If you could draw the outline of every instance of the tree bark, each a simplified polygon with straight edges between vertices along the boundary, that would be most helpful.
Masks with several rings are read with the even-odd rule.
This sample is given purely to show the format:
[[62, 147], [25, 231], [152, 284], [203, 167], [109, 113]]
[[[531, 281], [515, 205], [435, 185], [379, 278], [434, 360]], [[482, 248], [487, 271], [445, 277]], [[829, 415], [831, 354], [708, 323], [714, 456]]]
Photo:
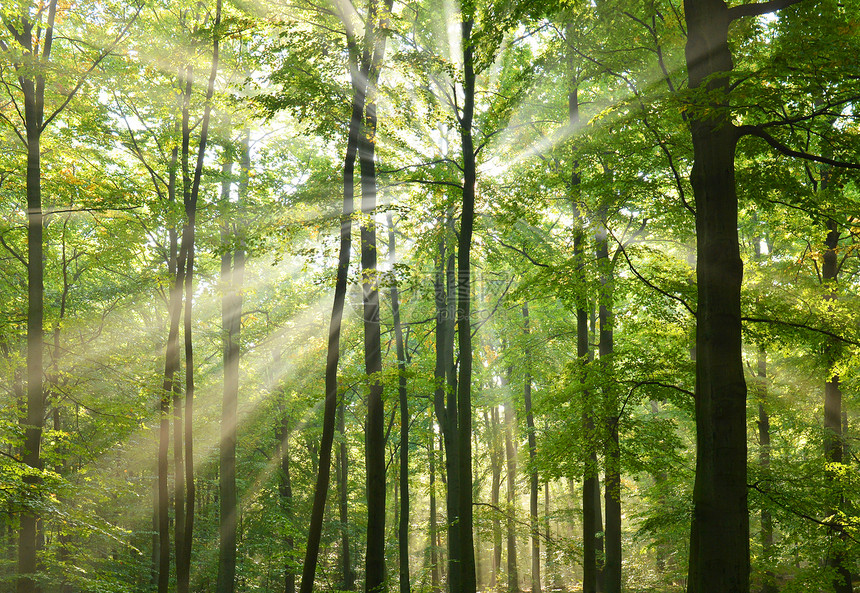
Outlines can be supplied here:
[[349, 467], [348, 450], [346, 442], [345, 425], [345, 411], [346, 403], [342, 398], [337, 408], [338, 431], [342, 437], [336, 455], [336, 460], [339, 500], [339, 512], [341, 536], [340, 549], [340, 562], [342, 585], [342, 589], [348, 591], [354, 590], [355, 584], [355, 573], [352, 567], [349, 538], [348, 489], [348, 471]]
[[340, 228], [340, 246], [333, 304], [328, 338], [325, 374], [325, 390], [323, 430], [319, 448], [319, 461], [300, 588], [300, 593], [312, 593], [319, 552], [322, 528], [331, 470], [331, 456], [338, 399], [337, 371], [340, 357], [340, 337], [347, 286], [347, 280], [351, 248], [351, 227], [354, 208], [354, 179], [356, 155], [364, 110], [365, 85], [363, 73], [359, 71], [356, 40], [349, 35], [347, 45], [353, 92], [342, 183], [343, 199], [343, 211]]
[[458, 455], [459, 449], [458, 441], [457, 390], [454, 385], [454, 323], [456, 300], [454, 285], [454, 252], [448, 249], [445, 237], [449, 221], [447, 216], [442, 225], [434, 287], [436, 312], [436, 355], [434, 377], [436, 387], [434, 393], [434, 413], [441, 429], [445, 453], [445, 464], [442, 478], [446, 485], [446, 495], [448, 566], [448, 592], [453, 593], [459, 591], [460, 584], [459, 495]]
[[516, 426], [516, 417], [512, 402], [508, 401], [504, 406], [506, 467], [507, 473], [506, 527], [507, 543], [507, 593], [520, 593], [517, 557], [517, 547], [515, 522], [516, 510], [516, 477], [517, 473], [516, 452], [514, 442], [514, 433]]
[[493, 545], [489, 586], [490, 590], [496, 590], [498, 585], [498, 575], [501, 568], [502, 546], [502, 535], [500, 515], [499, 510], [502, 466], [504, 453], [500, 446], [499, 429], [499, 419], [498, 406], [493, 405], [490, 409], [489, 417], [485, 414], [485, 420], [489, 440], [488, 445], [491, 469], [491, 504], [493, 508], [492, 523]]
[[685, 15], [688, 32], [686, 55], [690, 90], [707, 92], [708, 108], [692, 112], [689, 120], [694, 152], [694, 161], [690, 179], [696, 201], [698, 311], [696, 349], [696, 390], [697, 459], [693, 503], [688, 580], [688, 593], [719, 591], [727, 593], [749, 593], [749, 521], [747, 492], [746, 393], [741, 352], [741, 324], [740, 291], [743, 272], [738, 243], [737, 220], [738, 203], [734, 176], [734, 157], [737, 134], [729, 113], [729, 73], [733, 66], [728, 43], [729, 13], [724, 0], [685, 0]]
[[[239, 383], [240, 342], [245, 253], [242, 247], [243, 241], [239, 230], [242, 224], [241, 218], [232, 230], [227, 223], [221, 228], [223, 253], [221, 259], [222, 307], [222, 342], [224, 363], [219, 476], [219, 529], [220, 533], [218, 571], [216, 593], [233, 593], [235, 589], [236, 557], [236, 529], [238, 515], [236, 481], [236, 454], [238, 419], [237, 415]], [[242, 202], [247, 192], [250, 163], [250, 133], [247, 129], [244, 134], [240, 167], [237, 210], [241, 213]], [[232, 169], [232, 149], [229, 145], [224, 147], [226, 154], [221, 199], [224, 208], [229, 202], [231, 183], [229, 179]]]
[[[592, 357], [589, 344], [589, 330], [584, 268], [584, 245], [585, 235], [582, 225], [581, 214], [578, 197], [581, 180], [578, 169], [578, 161], [574, 161], [574, 165], [571, 174], [570, 188], [576, 228], [574, 230], [574, 254], [581, 294], [577, 298], [576, 312], [577, 328], [577, 355], [583, 367], [582, 376], [583, 428], [587, 450], [587, 457], [583, 479], [582, 507], [583, 511], [583, 593], [596, 593], [603, 590], [599, 585], [600, 572], [598, 564], [597, 544], [602, 527], [600, 519], [599, 484], [597, 473], [597, 459], [594, 442], [593, 402], [591, 393], [584, 386], [586, 382], [585, 367]], [[568, 95], [568, 118], [570, 129], [576, 129], [579, 125], [580, 119], [579, 112], [578, 89], [574, 81]]]
[[[285, 512], [288, 525], [291, 527], [294, 520], [294, 510], [292, 484], [290, 466], [291, 462], [289, 440], [291, 435], [289, 414], [288, 410], [282, 410], [283, 415], [279, 426], [276, 432], [278, 456], [280, 463], [280, 469], [278, 483], [278, 487], [281, 505]], [[295, 593], [296, 575], [291, 559], [287, 563], [284, 572], [284, 593]], [[293, 553], [294, 541], [293, 535], [289, 535], [284, 539], [285, 551], [289, 554]]]
[[363, 217], [361, 227], [361, 260], [363, 303], [365, 370], [369, 383], [365, 437], [367, 507], [367, 543], [365, 579], [365, 592], [376, 593], [386, 589], [385, 548], [385, 519], [386, 477], [383, 387], [380, 375], [382, 371], [376, 229], [374, 220], [377, 197], [375, 154], [377, 123], [376, 88], [385, 50], [387, 21], [390, 13], [392, 0], [386, 0], [378, 15], [379, 5], [373, 0], [366, 22], [365, 41], [362, 59], [367, 71], [363, 133], [359, 135], [358, 151], [361, 175], [362, 208]]
[[[767, 358], [764, 346], [760, 346], [757, 357], [757, 375], [759, 395], [758, 413], [759, 453], [759, 463], [763, 471], [768, 472], [770, 465], [770, 422], [767, 407]], [[774, 536], [773, 531], [773, 521], [770, 511], [763, 507], [760, 512], [762, 555], [767, 562], [771, 560], [773, 553]], [[775, 576], [772, 570], [764, 571], [761, 593], [776, 593], [778, 589], [775, 580]]]
[[[844, 437], [842, 429], [842, 395], [839, 375], [835, 373], [825, 382], [824, 399], [824, 425], [825, 431], [824, 454], [826, 462], [832, 464], [842, 464], [844, 456]], [[832, 541], [824, 563], [834, 571], [832, 583], [835, 593], [852, 593], [852, 578], [843, 549], [845, 536], [844, 527], [838, 520], [830, 529]], [[827, 233], [821, 271], [825, 289], [825, 298], [832, 302], [837, 298], [836, 287], [838, 272], [838, 259], [837, 254], [840, 232], [835, 220], [828, 218], [826, 222]], [[829, 373], [835, 363], [838, 344], [832, 343], [827, 346], [826, 357], [826, 365]], [[844, 497], [840, 492], [836, 504], [825, 510], [827, 515], [837, 517], [844, 504]], [[827, 470], [830, 483], [840, 490], [838, 472]], [[826, 172], [823, 177], [821, 191], [826, 190]]]
[[[40, 69], [34, 75], [18, 71], [18, 79], [24, 100], [24, 120], [27, 158], [26, 181], [27, 213], [27, 274], [28, 296], [27, 321], [27, 362], [26, 413], [23, 418], [24, 446], [21, 459], [29, 469], [23, 477], [24, 483], [37, 488], [40, 483], [43, 464], [41, 457], [41, 443], [45, 420], [46, 402], [43, 383], [44, 345], [44, 223], [41, 178], [41, 136], [43, 131], [45, 75]], [[18, 593], [34, 593], [37, 589], [37, 537], [39, 516], [31, 507], [20, 514], [18, 546], [18, 577], [16, 585]], [[44, 39], [39, 39], [39, 31], [33, 34], [34, 24], [22, 15], [20, 32], [8, 25], [24, 53], [44, 65], [49, 64], [57, 2], [52, 0], [48, 6], [48, 16]], [[37, 53], [42, 40], [42, 56]]]
[[458, 455], [459, 499], [459, 521], [461, 526], [459, 531], [461, 574], [460, 589], [451, 593], [476, 593], [475, 555], [473, 540], [471, 432], [472, 420], [471, 386], [472, 368], [471, 301], [471, 246], [475, 212], [476, 162], [472, 131], [475, 97], [474, 51], [472, 38], [473, 16], [465, 11], [461, 22], [463, 61], [463, 107], [459, 119], [464, 172], [461, 221], [458, 245], [457, 323], [460, 366], [457, 389], [458, 430], [460, 434]]
[[409, 416], [406, 374], [406, 355], [404, 339], [400, 316], [400, 304], [395, 271], [396, 257], [396, 243], [393, 217], [389, 211], [387, 219], [389, 231], [389, 261], [392, 273], [390, 293], [398, 363], [398, 389], [400, 413], [400, 449], [399, 453], [400, 469], [400, 512], [398, 530], [399, 558], [399, 588], [401, 593], [410, 593], [409, 556], [409, 480], [408, 457], [409, 447]]
[[603, 225], [598, 232], [596, 256], [600, 276], [599, 321], [599, 336], [598, 349], [601, 365], [604, 375], [602, 386], [607, 434], [605, 449], [605, 530], [604, 539], [606, 548], [604, 567], [604, 590], [608, 593], [620, 593], [622, 585], [622, 553], [621, 538], [622, 534], [620, 489], [621, 481], [619, 437], [619, 415], [617, 395], [614, 385], [612, 358], [614, 347], [612, 299], [612, 263], [609, 258], [608, 247], [607, 220], [604, 212], [601, 217]]
[[532, 380], [531, 369], [530, 332], [530, 324], [528, 303], [524, 303], [522, 311], [524, 323], [524, 336], [526, 340], [524, 351], [526, 362], [526, 372], [524, 382], [524, 401], [527, 425], [530, 466], [530, 518], [531, 540], [531, 587], [532, 593], [541, 593], [540, 547], [540, 528], [538, 512], [539, 508], [539, 478], [536, 465], [537, 456], [535, 426], [532, 408]]
[[431, 593], [440, 593], [440, 573], [439, 566], [437, 517], [436, 494], [436, 478], [435, 433], [433, 430], [433, 423], [431, 417], [431, 427], [428, 448], [429, 482], [429, 518], [428, 535], [430, 542], [430, 551]]

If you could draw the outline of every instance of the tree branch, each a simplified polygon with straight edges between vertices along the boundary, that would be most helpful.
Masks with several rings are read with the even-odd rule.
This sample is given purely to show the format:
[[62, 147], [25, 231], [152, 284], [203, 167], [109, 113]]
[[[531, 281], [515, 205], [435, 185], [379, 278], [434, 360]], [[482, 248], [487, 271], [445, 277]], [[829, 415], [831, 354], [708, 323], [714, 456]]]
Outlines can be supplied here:
[[830, 331], [795, 322], [785, 321], [777, 319], [755, 318], [742, 316], [740, 320], [748, 322], [773, 323], [786, 326], [810, 331], [822, 334], [842, 342], [856, 346], [860, 346], [860, 342], [850, 339]]
[[821, 163], [841, 168], [856, 169], [860, 169], [860, 164], [837, 160], [826, 157], [792, 149], [775, 138], [760, 128], [760, 126], [747, 125], [737, 127], [738, 137], [742, 137], [746, 135], [756, 136], [762, 139], [778, 151], [784, 155], [803, 159]]
[[94, 60], [90, 66], [80, 77], [75, 87], [69, 93], [66, 98], [61, 104], [44, 122], [41, 126], [41, 130], [45, 130], [49, 125], [67, 106], [82, 87], [90, 73], [92, 73], [98, 66], [113, 50], [126, 35], [144, 7], [142, 2], [138, 7], [134, 15], [128, 22], [109, 46]]
[[697, 312], [682, 298], [676, 295], [674, 295], [656, 286], [641, 275], [634, 267], [624, 247], [621, 243], [618, 243], [618, 247], [627, 262], [630, 269], [641, 281], [654, 290], [669, 298], [677, 301], [683, 305], [695, 318]]
[[748, 16], [759, 16], [773, 12], [800, 2], [803, 0], [771, 0], [761, 3], [745, 4], [729, 8], [728, 12], [729, 22]]
[[534, 260], [528, 253], [523, 250], [511, 245], [509, 245], [502, 241], [501, 240], [497, 240], [500, 245], [507, 248], [515, 251], [519, 253], [528, 259], [534, 265], [546, 268], [550, 268], [551, 266], [547, 264]]
[[19, 262], [23, 264], [25, 268], [28, 266], [27, 261], [17, 252], [8, 244], [7, 244], [2, 235], [0, 235], [0, 244], [14, 256]]

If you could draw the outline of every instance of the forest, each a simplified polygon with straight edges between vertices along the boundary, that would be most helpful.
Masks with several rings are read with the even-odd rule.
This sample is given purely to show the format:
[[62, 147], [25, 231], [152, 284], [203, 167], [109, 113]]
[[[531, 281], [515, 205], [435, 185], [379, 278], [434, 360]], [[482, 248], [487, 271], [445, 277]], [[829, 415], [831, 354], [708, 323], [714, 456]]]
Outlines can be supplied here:
[[860, 578], [860, 171], [860, 1], [838, 0], [1, 0], [0, 45], [0, 593], [308, 593], [317, 592], [851, 593]]

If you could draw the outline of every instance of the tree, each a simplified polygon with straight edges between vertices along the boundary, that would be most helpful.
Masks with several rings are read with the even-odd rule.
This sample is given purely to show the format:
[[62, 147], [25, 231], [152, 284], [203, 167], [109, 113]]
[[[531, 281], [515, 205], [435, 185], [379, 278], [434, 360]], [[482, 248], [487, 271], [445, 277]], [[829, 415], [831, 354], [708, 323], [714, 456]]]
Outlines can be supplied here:
[[[44, 363], [44, 218], [42, 188], [42, 140], [44, 132], [63, 113], [90, 75], [126, 34], [137, 13], [124, 26], [113, 40], [97, 50], [84, 71], [73, 71], [60, 82], [49, 79], [54, 60], [55, 24], [59, 4], [54, 0], [45, 5], [34, 7], [20, 4], [21, 13], [2, 10], [2, 22], [11, 39], [0, 39], [0, 50], [4, 55], [4, 70], [11, 70], [17, 81], [17, 92], [7, 85], [6, 90], [20, 120], [20, 128], [4, 115], [2, 120], [12, 128], [26, 150], [27, 274], [28, 297], [27, 326], [26, 418], [22, 425], [25, 435], [23, 462], [30, 468], [24, 479], [37, 492], [43, 465], [41, 454], [42, 435], [45, 424], [46, 396], [43, 383]], [[38, 515], [31, 508], [20, 517], [17, 590], [21, 593], [36, 591]], [[45, 92], [50, 81], [49, 89], [57, 83], [70, 85], [64, 93]]]

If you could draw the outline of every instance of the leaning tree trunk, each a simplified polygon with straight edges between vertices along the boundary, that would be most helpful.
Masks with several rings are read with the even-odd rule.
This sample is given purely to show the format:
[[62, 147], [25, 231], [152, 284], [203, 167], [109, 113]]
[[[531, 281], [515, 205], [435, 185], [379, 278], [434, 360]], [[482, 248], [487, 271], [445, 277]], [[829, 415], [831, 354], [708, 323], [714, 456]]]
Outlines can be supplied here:
[[325, 393], [322, 435], [319, 448], [319, 460], [301, 581], [300, 593], [312, 593], [319, 551], [324, 513], [330, 478], [331, 454], [334, 434], [338, 396], [337, 372], [340, 355], [340, 337], [347, 286], [347, 280], [351, 248], [351, 227], [354, 208], [354, 174], [358, 142], [364, 110], [364, 74], [359, 72], [355, 40], [351, 36], [348, 40], [348, 50], [353, 93], [342, 182], [343, 200], [343, 211], [340, 228], [340, 247], [333, 304], [328, 338], [325, 374]]
[[729, 12], [724, 0], [685, 0], [685, 15], [688, 31], [686, 54], [690, 90], [707, 96], [708, 108], [695, 110], [689, 118], [694, 158], [690, 179], [696, 200], [697, 276], [696, 396], [697, 456], [693, 503], [688, 580], [688, 593], [719, 591], [726, 593], [749, 593], [749, 524], [747, 490], [746, 393], [741, 352], [741, 320], [740, 291], [743, 272], [738, 243], [737, 219], [738, 203], [735, 184], [734, 159], [737, 131], [731, 121], [728, 99], [732, 58], [728, 44]]

